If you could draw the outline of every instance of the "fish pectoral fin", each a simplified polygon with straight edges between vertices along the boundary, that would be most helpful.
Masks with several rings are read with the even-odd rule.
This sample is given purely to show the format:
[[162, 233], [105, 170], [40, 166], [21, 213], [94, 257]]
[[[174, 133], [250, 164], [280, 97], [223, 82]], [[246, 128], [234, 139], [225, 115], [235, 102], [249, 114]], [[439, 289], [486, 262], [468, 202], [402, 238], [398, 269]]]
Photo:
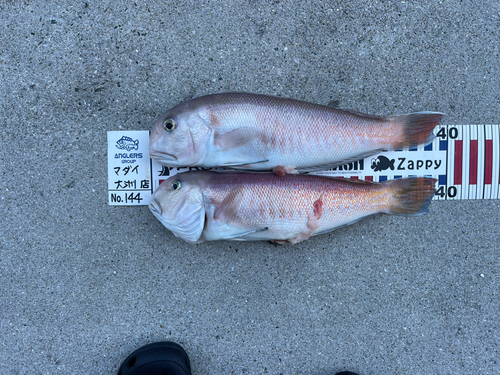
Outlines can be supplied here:
[[258, 129], [250, 127], [242, 127], [223, 134], [216, 135], [214, 139], [214, 143], [219, 147], [221, 151], [227, 151], [239, 147], [247, 145], [251, 143], [261, 135], [261, 131]]
[[316, 165], [311, 167], [299, 167], [295, 169], [300, 173], [306, 173], [311, 172], [324, 171], [348, 164], [357, 161], [362, 160], [370, 156], [375, 155], [383, 151], [383, 149], [378, 149], [365, 153], [359, 154], [353, 157], [347, 158], [346, 159], [330, 163], [320, 165]]
[[265, 163], [270, 161], [266, 157], [268, 156], [266, 152], [260, 152], [256, 156], [256, 145], [263, 142], [262, 140], [257, 141], [262, 135], [262, 131], [258, 129], [250, 127], [241, 127], [220, 135], [216, 134], [214, 138], [215, 145], [218, 146], [220, 152], [226, 152], [237, 149], [234, 153], [230, 153], [223, 157], [226, 162], [221, 163], [220, 166], [225, 167], [241, 167], [251, 169], [253, 164]]
[[214, 213], [214, 219], [221, 224], [227, 223], [230, 219], [234, 217], [243, 197], [243, 191], [242, 187], [237, 187], [232, 189], [229, 193], [223, 200], [217, 208]]
[[254, 161], [250, 162], [236, 162], [232, 163], [230, 162], [226, 163], [222, 163], [222, 164], [224, 167], [243, 166], [249, 166], [252, 164], [264, 163], [269, 161], [269, 159], [265, 159], [265, 160]]
[[268, 230], [268, 227], [264, 227], [264, 228], [255, 229], [240, 233], [228, 236], [222, 238], [223, 240], [228, 239], [233, 239], [244, 236], [250, 234], [264, 231]]

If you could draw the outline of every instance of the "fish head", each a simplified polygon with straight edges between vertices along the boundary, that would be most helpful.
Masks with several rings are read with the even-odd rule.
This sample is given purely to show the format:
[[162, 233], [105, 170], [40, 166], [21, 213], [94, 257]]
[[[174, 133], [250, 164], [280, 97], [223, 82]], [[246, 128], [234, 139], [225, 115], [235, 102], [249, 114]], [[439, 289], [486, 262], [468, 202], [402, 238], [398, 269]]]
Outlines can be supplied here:
[[206, 212], [202, 187], [197, 179], [197, 173], [195, 172], [176, 174], [161, 183], [152, 196], [149, 207], [154, 216], [168, 229], [173, 232], [175, 236], [181, 238], [190, 243], [199, 243], [205, 224], [205, 212]]
[[208, 152], [208, 143], [213, 131], [207, 119], [204, 114], [203, 108], [194, 105], [189, 101], [174, 108], [160, 117], [153, 126], [150, 136], [150, 143], [149, 148], [150, 156], [155, 159], [161, 164], [174, 167], [201, 165]]

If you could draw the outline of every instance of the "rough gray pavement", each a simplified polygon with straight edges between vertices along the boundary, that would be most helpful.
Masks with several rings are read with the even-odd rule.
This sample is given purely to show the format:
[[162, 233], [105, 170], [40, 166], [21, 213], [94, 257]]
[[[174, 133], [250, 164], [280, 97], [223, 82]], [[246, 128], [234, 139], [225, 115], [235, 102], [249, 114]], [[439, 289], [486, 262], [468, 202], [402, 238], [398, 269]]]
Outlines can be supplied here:
[[427, 215], [412, 218], [379, 216], [293, 246], [276, 247], [266, 243], [211, 243], [191, 246], [173, 237], [144, 207], [112, 207], [107, 204], [107, 130], [148, 129], [160, 114], [183, 100], [209, 93], [234, 90], [285, 96], [380, 115], [426, 110], [446, 112], [445, 124], [497, 124], [500, 120], [500, 4], [497, 0], [483, 1], [221, 1], [0, 1], [0, 217], [0, 374], [113, 374], [132, 349], [161, 339], [180, 342], [190, 355], [194, 374], [331, 374], [344, 369], [366, 374], [498, 374], [500, 370], [500, 297], [500, 201], [433, 202]]

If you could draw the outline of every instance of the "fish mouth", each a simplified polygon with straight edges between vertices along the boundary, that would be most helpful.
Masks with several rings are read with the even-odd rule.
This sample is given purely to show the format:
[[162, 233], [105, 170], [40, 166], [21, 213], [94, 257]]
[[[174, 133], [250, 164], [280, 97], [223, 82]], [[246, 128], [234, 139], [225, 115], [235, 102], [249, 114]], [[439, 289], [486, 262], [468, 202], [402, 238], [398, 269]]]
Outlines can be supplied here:
[[153, 198], [149, 205], [149, 209], [151, 210], [153, 214], [161, 216], [162, 214], [162, 208], [156, 198]]
[[171, 154], [161, 151], [150, 151], [150, 156], [156, 159], [162, 160], [165, 161], [177, 161], [178, 159], [175, 155]]
[[178, 211], [180, 206], [184, 204], [186, 200], [186, 197], [182, 197], [179, 201], [175, 203], [171, 210], [170, 210], [164, 214], [162, 206], [156, 197], [152, 197], [149, 205], [148, 206], [151, 211], [162, 223], [166, 222], [171, 223], [169, 222], [175, 221], [175, 214], [171, 217], [167, 217], [169, 213], [174, 213]]

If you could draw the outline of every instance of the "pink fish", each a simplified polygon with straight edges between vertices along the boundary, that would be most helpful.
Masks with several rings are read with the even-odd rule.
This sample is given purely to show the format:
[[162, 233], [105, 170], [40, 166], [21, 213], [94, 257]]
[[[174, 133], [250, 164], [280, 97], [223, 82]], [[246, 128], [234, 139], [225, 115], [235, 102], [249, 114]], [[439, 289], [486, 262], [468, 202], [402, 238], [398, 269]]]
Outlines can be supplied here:
[[433, 139], [432, 129], [438, 125], [443, 114], [432, 112], [420, 112], [402, 116], [380, 117], [350, 112], [296, 100], [248, 93], [224, 93], [200, 97], [180, 104], [161, 116], [152, 129], [150, 137], [150, 155], [162, 164], [169, 166], [229, 167], [233, 168], [260, 171], [273, 169], [278, 174], [292, 173], [329, 168], [370, 156], [384, 150], [391, 150], [428, 143]]
[[152, 212], [174, 235], [192, 243], [217, 240], [233, 240], [242, 241], [269, 240], [281, 243], [295, 243], [305, 240], [311, 236], [329, 232], [340, 227], [351, 224], [369, 216], [379, 213], [402, 215], [418, 215], [426, 212], [431, 199], [434, 194], [435, 179], [422, 177], [393, 180], [382, 183], [354, 182], [349, 180], [309, 175], [289, 175], [281, 176], [271, 173], [263, 173], [191, 171], [173, 176], [163, 182], [152, 196], [150, 207]]

